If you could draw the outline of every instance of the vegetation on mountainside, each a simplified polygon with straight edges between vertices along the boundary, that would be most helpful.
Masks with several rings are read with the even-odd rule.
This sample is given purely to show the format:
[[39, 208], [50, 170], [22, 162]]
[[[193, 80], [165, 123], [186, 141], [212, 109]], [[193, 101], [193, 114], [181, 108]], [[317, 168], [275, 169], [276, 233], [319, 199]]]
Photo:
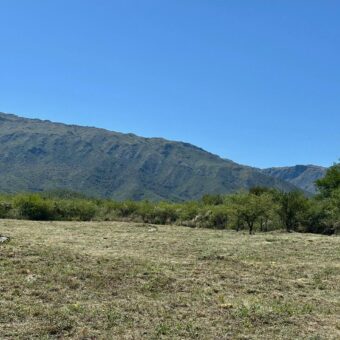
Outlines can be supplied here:
[[186, 200], [198, 199], [207, 193], [218, 193], [223, 194], [237, 191], [241, 189], [245, 190], [257, 185], [276, 188], [285, 191], [297, 189], [291, 184], [264, 174], [257, 169], [237, 164], [219, 157], [187, 143], [174, 142], [159, 138], [144, 138], [129, 134], [125, 134], [94, 128], [67, 125], [38, 120], [27, 119], [0, 113], [0, 192], [12, 193], [23, 192], [38, 192], [56, 189], [65, 189], [83, 193], [91, 196], [121, 200], [131, 199], [136, 200], [148, 199], [153, 201], [166, 200], [176, 202]]
[[0, 197], [0, 218], [18, 218], [36, 220], [76, 220], [80, 221], [99, 220], [126, 220], [156, 224], [174, 224], [198, 227], [241, 230], [246, 229], [251, 233], [257, 230], [264, 231], [270, 231], [283, 228], [289, 232], [294, 231], [331, 234], [340, 232], [340, 165], [336, 164], [328, 170], [325, 177], [317, 182], [320, 194], [312, 198], [307, 198], [301, 192], [295, 191], [286, 193], [271, 189], [260, 187], [254, 187], [248, 192], [226, 195], [206, 195], [200, 200], [180, 203], [140, 201], [116, 201], [85, 198], [84, 196], [62, 191], [34, 194], [9, 195]]

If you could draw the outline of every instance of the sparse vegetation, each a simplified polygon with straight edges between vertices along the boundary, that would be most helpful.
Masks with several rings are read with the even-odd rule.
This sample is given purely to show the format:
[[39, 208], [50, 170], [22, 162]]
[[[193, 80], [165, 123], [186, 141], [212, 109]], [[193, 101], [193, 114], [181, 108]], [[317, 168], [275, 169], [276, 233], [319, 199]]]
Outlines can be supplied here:
[[312, 234], [284, 233], [280, 232], [258, 233], [250, 237], [246, 232], [187, 228], [175, 226], [157, 226], [144, 223], [120, 222], [64, 222], [0, 220], [0, 231], [11, 237], [11, 241], [0, 245], [0, 339], [27, 339], [31, 338], [48, 339], [63, 338], [86, 339], [308, 339], [338, 339], [340, 335], [340, 265], [339, 238]]

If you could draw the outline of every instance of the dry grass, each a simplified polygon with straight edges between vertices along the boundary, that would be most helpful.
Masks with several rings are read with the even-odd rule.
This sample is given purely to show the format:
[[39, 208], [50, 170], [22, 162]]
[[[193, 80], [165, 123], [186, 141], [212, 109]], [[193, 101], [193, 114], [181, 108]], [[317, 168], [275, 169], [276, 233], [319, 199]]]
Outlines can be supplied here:
[[11, 242], [0, 245], [0, 338], [13, 338], [140, 339], [340, 339], [340, 241], [339, 237], [329, 237], [306, 234], [260, 234], [253, 236], [226, 231], [219, 231], [167, 226], [152, 226], [128, 223], [33, 222], [2, 220], [0, 224], [0, 232], [12, 237]]

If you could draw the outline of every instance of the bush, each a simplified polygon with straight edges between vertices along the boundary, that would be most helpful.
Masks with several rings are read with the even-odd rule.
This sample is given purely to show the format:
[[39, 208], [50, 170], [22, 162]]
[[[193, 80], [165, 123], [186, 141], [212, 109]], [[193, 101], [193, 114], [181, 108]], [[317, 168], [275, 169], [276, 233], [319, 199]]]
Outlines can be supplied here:
[[21, 195], [15, 198], [14, 202], [14, 206], [18, 209], [18, 213], [20, 217], [25, 218], [31, 220], [52, 220], [55, 218], [51, 201], [42, 199], [38, 194], [33, 194], [31, 195]]
[[139, 217], [143, 222], [148, 223], [154, 223], [155, 218], [154, 209], [154, 204], [153, 204], [148, 201], [143, 201], [138, 203], [138, 206], [135, 211], [134, 209], [133, 215], [134, 213], [134, 217]]
[[66, 220], [70, 220], [89, 221], [93, 219], [96, 214], [97, 210], [97, 206], [93, 202], [84, 200], [62, 200], [54, 203], [54, 215], [58, 217], [57, 219]]
[[159, 224], [169, 224], [173, 223], [178, 219], [179, 215], [177, 210], [175, 206], [172, 204], [164, 202], [160, 203], [154, 207], [154, 213], [153, 211], [155, 218], [154, 223]]
[[211, 226], [211, 227], [219, 229], [226, 229], [228, 225], [229, 217], [228, 210], [227, 212], [227, 207], [223, 205], [221, 205], [213, 208], [209, 217], [209, 222]]
[[191, 201], [193, 202], [188, 202], [182, 203], [180, 209], [179, 213], [179, 217], [181, 221], [188, 221], [192, 220], [202, 212], [202, 207], [200, 206], [198, 202], [197, 202]]
[[10, 212], [12, 208], [12, 204], [8, 202], [3, 201], [1, 202], [0, 203], [0, 218], [5, 218], [9, 217], [9, 212]]
[[133, 201], [128, 200], [130, 201], [118, 202], [116, 206], [117, 214], [117, 215], [121, 217], [128, 217], [133, 215], [138, 209], [138, 203]]

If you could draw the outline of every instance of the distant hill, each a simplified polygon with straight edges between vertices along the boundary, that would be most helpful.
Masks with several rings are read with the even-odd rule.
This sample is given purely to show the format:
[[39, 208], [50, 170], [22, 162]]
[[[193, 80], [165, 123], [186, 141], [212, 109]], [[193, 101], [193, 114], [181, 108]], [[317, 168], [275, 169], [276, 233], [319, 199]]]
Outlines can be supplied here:
[[326, 174], [327, 168], [319, 166], [311, 165], [297, 165], [290, 167], [277, 167], [265, 169], [264, 168], [263, 173], [273, 177], [287, 181], [299, 188], [310, 193], [315, 194], [316, 192], [316, 188], [314, 184], [315, 180], [322, 178]]
[[188, 143], [170, 141], [160, 138], [144, 138], [131, 134], [124, 134], [91, 127], [83, 127], [33, 119], [28, 119], [8, 114], [0, 113], [0, 191], [12, 193], [23, 191], [71, 190], [90, 195], [118, 199], [183, 200], [196, 199], [207, 193], [228, 193], [258, 185], [277, 188], [281, 190], [293, 190], [295, 186], [280, 179], [272, 177], [253, 168], [240, 165], [223, 159]]

